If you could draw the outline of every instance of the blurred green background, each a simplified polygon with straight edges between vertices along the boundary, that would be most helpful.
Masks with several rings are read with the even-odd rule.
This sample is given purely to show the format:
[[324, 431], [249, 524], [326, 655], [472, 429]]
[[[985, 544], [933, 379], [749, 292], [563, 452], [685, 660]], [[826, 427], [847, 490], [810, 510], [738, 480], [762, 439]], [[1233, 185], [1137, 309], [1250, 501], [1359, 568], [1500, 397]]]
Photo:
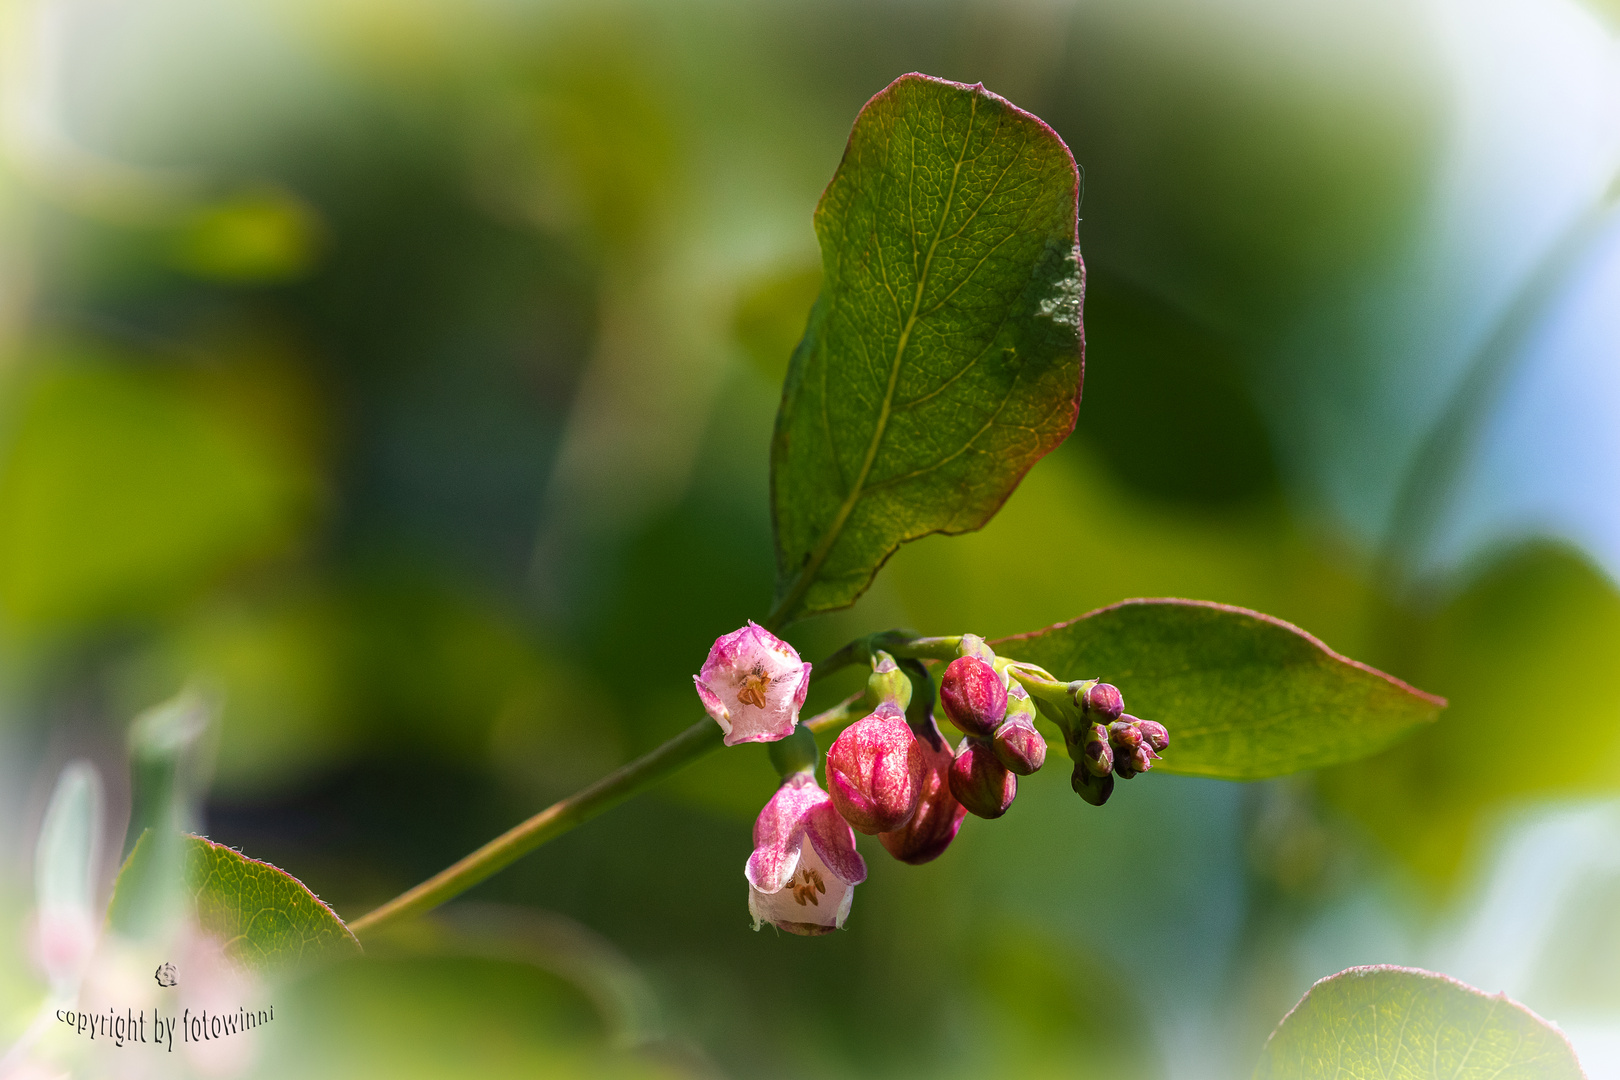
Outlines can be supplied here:
[[[858, 607], [789, 634], [811, 660], [866, 630], [1022, 632], [1131, 596], [1193, 596], [1267, 610], [1454, 703], [1432, 730], [1375, 760], [1320, 775], [1242, 786], [1155, 775], [1096, 811], [1070, 794], [1062, 763], [1028, 780], [1004, 820], [970, 820], [946, 856], [920, 869], [893, 863], [874, 843], [846, 933], [810, 940], [749, 931], [742, 874], [753, 818], [776, 781], [759, 747], [732, 749], [542, 850], [469, 895], [462, 944], [413, 938], [283, 991], [259, 1076], [1210, 1077], [1246, 1076], [1266, 1033], [1311, 981], [1358, 962], [1417, 962], [1512, 994], [1569, 1030], [1594, 1077], [1620, 1063], [1620, 311], [1620, 12], [1567, 0], [855, 1], [6, 0], [0, 17], [0, 926], [24, 925], [34, 829], [61, 763], [85, 755], [103, 770], [116, 842], [129, 804], [122, 742], [130, 717], [199, 676], [225, 693], [203, 818], [208, 836], [288, 869], [350, 919], [699, 717], [690, 679], [714, 637], [766, 611], [771, 585], [766, 448], [782, 376], [819, 282], [810, 215], [863, 101], [911, 69], [984, 85], [1053, 123], [1084, 169], [1087, 375], [1078, 428], [982, 533], [904, 548]], [[22, 1029], [39, 996], [19, 933], [0, 941], [0, 1046]], [[472, 948], [496, 926], [519, 945]]]

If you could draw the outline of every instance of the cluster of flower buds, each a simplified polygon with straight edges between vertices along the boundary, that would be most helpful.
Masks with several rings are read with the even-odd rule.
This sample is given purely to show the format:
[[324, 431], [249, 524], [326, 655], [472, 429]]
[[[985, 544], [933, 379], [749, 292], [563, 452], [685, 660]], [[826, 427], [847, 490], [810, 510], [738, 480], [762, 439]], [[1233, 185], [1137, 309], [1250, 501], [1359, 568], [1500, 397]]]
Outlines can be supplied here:
[[1076, 687], [1074, 699], [1081, 712], [1082, 723], [1071, 729], [1070, 747], [1075, 763], [1072, 784], [1077, 793], [1094, 805], [1102, 805], [1113, 792], [1114, 778], [1127, 779], [1149, 770], [1169, 743], [1168, 730], [1161, 724], [1124, 714], [1122, 696], [1117, 688], [1107, 683], [1089, 682]]
[[1035, 705], [1024, 688], [1008, 672], [979, 637], [964, 634], [959, 656], [946, 667], [941, 680], [940, 701], [946, 716], [963, 735], [949, 773], [950, 788], [958, 801], [975, 816], [994, 819], [1006, 813], [1017, 795], [1017, 776], [1033, 774], [1044, 765], [1046, 744], [1034, 727]]
[[879, 647], [881, 636], [864, 643], [873, 668], [864, 691], [821, 719], [860, 715], [836, 737], [825, 757], [826, 790], [814, 779], [819, 753], [810, 727], [798, 725], [812, 669], [791, 646], [752, 623], [717, 640], [695, 682], [702, 704], [723, 730], [725, 744], [766, 741], [783, 783], [759, 815], [746, 874], [755, 926], [768, 922], [796, 934], [821, 934], [842, 926], [867, 867], [854, 846], [854, 831], [876, 836], [892, 857], [913, 865], [937, 858], [953, 842], [967, 813], [992, 820], [1005, 814], [1017, 796], [1017, 777], [1033, 774], [1045, 764], [1047, 745], [1035, 726], [1037, 707], [1063, 729], [1074, 764], [1073, 788], [1096, 806], [1108, 800], [1116, 780], [1148, 771], [1169, 742], [1164, 726], [1127, 715], [1119, 689], [1096, 680], [1061, 684], [1038, 668], [1000, 658], [976, 635], [927, 640], [957, 653], [941, 674], [938, 699], [947, 719], [963, 736], [954, 753], [934, 720], [934, 688], [927, 668], [915, 658], [898, 661]]

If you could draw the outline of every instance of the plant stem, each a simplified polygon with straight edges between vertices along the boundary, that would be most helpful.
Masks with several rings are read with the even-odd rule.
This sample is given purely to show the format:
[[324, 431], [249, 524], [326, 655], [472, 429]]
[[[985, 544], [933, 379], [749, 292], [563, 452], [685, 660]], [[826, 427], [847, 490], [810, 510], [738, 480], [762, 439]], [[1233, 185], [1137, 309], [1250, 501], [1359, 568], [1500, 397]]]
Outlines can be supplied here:
[[349, 924], [350, 930], [362, 938], [389, 925], [422, 914], [474, 886], [550, 840], [570, 830], [662, 780], [722, 745], [722, 732], [712, 719], [705, 718], [645, 755], [616, 770], [581, 791], [558, 802], [497, 837], [444, 870]]
[[[705, 718], [641, 757], [625, 765], [582, 790], [546, 808], [430, 878], [347, 925], [357, 937], [367, 937], [388, 926], [424, 913], [478, 884], [540, 846], [652, 786], [723, 745], [721, 730], [713, 719]], [[845, 647], [812, 668], [812, 681], [864, 658], [864, 639]], [[818, 733], [849, 721], [851, 706], [862, 698], [860, 693], [806, 722]]]

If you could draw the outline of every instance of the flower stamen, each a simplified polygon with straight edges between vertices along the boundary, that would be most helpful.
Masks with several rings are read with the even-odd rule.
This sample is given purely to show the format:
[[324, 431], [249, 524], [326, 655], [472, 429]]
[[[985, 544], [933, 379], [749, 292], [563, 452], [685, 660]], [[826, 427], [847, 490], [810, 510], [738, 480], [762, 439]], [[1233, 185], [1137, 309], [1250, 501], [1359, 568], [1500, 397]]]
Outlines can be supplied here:
[[766, 694], [773, 680], [761, 666], [757, 666], [741, 680], [742, 687], [737, 694], [737, 701], [763, 709], [767, 707], [768, 701]]
[[817, 893], [826, 894], [826, 886], [818, 871], [810, 868], [804, 868], [790, 880], [789, 887], [798, 905], [803, 906], [808, 905], [819, 906]]

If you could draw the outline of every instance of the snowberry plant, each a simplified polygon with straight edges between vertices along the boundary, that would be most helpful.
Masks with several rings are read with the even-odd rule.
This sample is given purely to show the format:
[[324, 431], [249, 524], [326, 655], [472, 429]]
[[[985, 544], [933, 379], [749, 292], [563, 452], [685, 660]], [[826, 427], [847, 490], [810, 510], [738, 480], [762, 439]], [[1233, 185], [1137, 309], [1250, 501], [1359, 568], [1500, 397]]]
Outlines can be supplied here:
[[[987, 523], [1034, 464], [1066, 438], [1076, 422], [1083, 380], [1085, 271], [1077, 238], [1079, 177], [1071, 152], [1047, 124], [983, 89], [913, 74], [899, 78], [865, 105], [814, 216], [825, 280], [787, 374], [769, 454], [777, 588], [754, 622], [719, 634], [706, 658], [694, 657], [695, 705], [708, 714], [667, 743], [538, 814], [393, 900], [346, 925], [291, 876], [185, 832], [174, 812], [176, 738], [138, 740], [134, 845], [116, 886], [111, 932], [138, 937], [176, 878], [190, 924], [224, 941], [236, 962], [263, 971], [358, 953], [360, 941], [437, 907], [542, 844], [710, 753], [742, 743], [766, 742], [781, 783], [759, 812], [737, 893], [755, 923], [802, 935], [829, 934], [854, 916], [854, 891], [870, 872], [854, 833], [873, 835], [898, 864], [924, 864], [945, 854], [968, 818], [999, 819], [1061, 742], [1081, 805], [1105, 809], [1119, 783], [1160, 770], [1244, 782], [1350, 761], [1379, 751], [1435, 717], [1446, 702], [1335, 652], [1299, 628], [1258, 612], [1186, 599], [1128, 600], [1057, 625], [990, 642], [961, 626], [923, 634], [882, 628], [810, 664], [780, 635], [796, 621], [852, 605], [898, 546], [930, 534], [967, 532]], [[1579, 1076], [1567, 1044], [1533, 1014], [1431, 974], [1382, 967], [1349, 971], [1314, 988], [1268, 1043], [1259, 1075], [1527, 1076]], [[865, 686], [830, 710], [802, 716], [811, 683], [850, 666], [867, 671]]]

